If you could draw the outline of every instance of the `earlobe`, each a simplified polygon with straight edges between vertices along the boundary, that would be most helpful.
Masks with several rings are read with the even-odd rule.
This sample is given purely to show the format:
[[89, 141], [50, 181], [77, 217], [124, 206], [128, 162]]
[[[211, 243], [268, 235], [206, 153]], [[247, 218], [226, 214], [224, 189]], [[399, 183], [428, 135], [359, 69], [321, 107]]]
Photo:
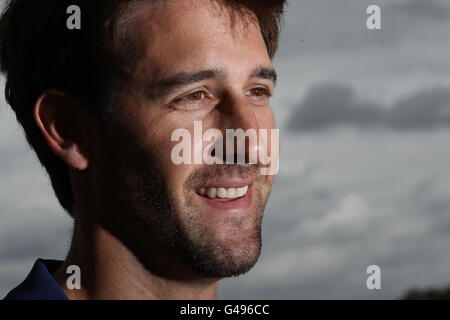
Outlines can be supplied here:
[[76, 170], [83, 170], [87, 169], [89, 164], [88, 155], [86, 151], [87, 147], [82, 126], [87, 124], [82, 122], [82, 110], [73, 97], [64, 91], [56, 89], [49, 89], [42, 93], [35, 104], [34, 111], [34, 119], [48, 145], [55, 155], [63, 161], [70, 167]]

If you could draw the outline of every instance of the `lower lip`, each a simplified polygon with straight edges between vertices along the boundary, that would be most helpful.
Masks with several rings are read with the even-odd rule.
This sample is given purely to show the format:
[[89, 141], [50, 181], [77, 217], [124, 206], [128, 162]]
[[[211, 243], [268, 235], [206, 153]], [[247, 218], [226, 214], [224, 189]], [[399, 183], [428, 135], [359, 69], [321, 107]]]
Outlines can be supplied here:
[[222, 199], [211, 199], [200, 195], [193, 191], [194, 193], [202, 202], [211, 207], [218, 210], [232, 212], [238, 212], [243, 211], [249, 208], [251, 204], [251, 199], [253, 191], [253, 184], [250, 184], [247, 191], [246, 195], [240, 198], [230, 200]]

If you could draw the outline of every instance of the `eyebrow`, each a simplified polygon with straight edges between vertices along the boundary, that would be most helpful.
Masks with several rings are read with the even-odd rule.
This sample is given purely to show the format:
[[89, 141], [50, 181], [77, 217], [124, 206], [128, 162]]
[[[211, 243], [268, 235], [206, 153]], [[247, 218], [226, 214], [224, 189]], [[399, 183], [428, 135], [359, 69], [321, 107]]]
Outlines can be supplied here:
[[274, 86], [275, 86], [277, 82], [278, 76], [276, 72], [273, 68], [267, 68], [263, 66], [260, 66], [256, 68], [251, 72], [249, 79], [254, 78], [259, 78], [269, 80], [273, 82]]
[[[223, 80], [226, 78], [227, 74], [224, 70], [216, 68], [209, 69], [191, 73], [182, 72], [174, 75], [150, 85], [149, 94], [152, 98], [162, 97], [173, 91], [208, 79]], [[250, 72], [249, 80], [253, 78], [258, 78], [272, 81], [275, 87], [278, 76], [274, 69], [262, 66], [258, 66]]]

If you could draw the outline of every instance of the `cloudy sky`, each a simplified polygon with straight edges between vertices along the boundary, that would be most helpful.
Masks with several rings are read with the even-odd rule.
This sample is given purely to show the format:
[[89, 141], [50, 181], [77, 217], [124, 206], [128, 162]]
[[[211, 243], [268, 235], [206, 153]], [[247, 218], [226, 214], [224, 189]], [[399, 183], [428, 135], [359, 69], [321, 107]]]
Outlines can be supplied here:
[[[450, 1], [443, 0], [290, 0], [279, 52], [274, 62], [280, 78], [273, 102], [282, 140], [281, 166], [266, 210], [263, 228], [263, 252], [257, 266], [246, 275], [221, 282], [219, 298], [268, 299], [274, 298], [299, 299], [395, 299], [411, 288], [443, 287], [450, 284], [450, 175], [447, 167], [450, 162], [450, 9]], [[37, 257], [63, 259], [70, 245], [71, 221], [58, 206], [47, 177], [27, 145], [12, 113], [5, 104], [3, 96], [0, 105], [0, 291], [0, 298], [25, 277]], [[381, 30], [367, 30], [366, 25], [366, 9], [371, 3], [381, 6]], [[366, 286], [366, 267], [374, 264], [381, 268], [381, 290], [368, 290]]]

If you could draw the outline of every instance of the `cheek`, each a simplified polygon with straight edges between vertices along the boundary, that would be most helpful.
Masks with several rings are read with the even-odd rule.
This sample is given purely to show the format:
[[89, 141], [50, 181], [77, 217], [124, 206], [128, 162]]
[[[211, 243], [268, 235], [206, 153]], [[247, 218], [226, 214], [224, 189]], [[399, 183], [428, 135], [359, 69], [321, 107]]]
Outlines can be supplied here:
[[137, 99], [126, 101], [120, 117], [117, 117], [114, 122], [115, 128], [112, 132], [113, 135], [118, 136], [127, 146], [122, 150], [127, 150], [132, 154], [134, 149], [140, 158], [138, 161], [141, 167], [151, 167], [156, 170], [164, 182], [171, 194], [177, 196], [182, 192], [183, 183], [192, 171], [191, 166], [183, 164], [177, 165], [171, 160], [172, 149], [178, 142], [171, 142], [172, 133], [177, 129], [182, 128], [189, 128], [192, 120], [175, 113], [170, 113], [155, 105], [148, 105], [142, 100]]
[[[184, 183], [194, 169], [196, 165], [186, 164], [176, 164], [172, 158], [172, 151], [176, 145], [178, 145], [184, 140], [176, 141], [172, 141], [172, 135], [174, 131], [181, 128], [185, 128], [189, 129], [189, 127], [175, 121], [165, 120], [163, 125], [153, 126], [153, 130], [146, 135], [146, 148], [153, 150], [152, 155], [162, 176], [164, 176], [170, 195], [176, 199], [183, 197], [183, 187]], [[189, 146], [191, 155], [194, 155], [193, 142], [192, 140]], [[190, 132], [192, 137], [194, 133]]]

